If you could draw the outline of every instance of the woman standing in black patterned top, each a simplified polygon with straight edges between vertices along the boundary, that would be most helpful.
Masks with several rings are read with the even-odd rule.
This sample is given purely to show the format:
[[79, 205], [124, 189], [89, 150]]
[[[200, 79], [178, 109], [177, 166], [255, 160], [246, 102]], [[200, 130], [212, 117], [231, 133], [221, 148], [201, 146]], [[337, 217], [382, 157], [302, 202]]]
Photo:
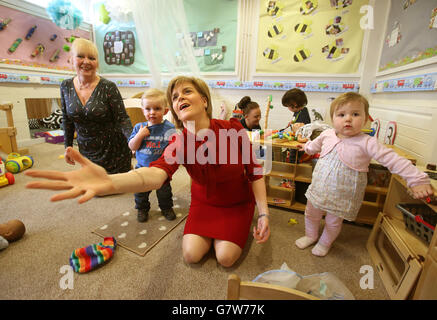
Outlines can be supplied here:
[[[122, 98], [118, 89], [114, 83], [97, 75], [98, 61], [98, 52], [96, 47], [91, 41], [80, 38], [73, 41], [71, 53], [71, 62], [76, 72], [76, 76], [63, 81], [60, 88], [61, 92], [61, 101], [63, 114], [64, 142], [65, 148], [73, 145], [74, 134], [76, 130], [79, 150], [82, 154], [93, 162], [105, 168], [108, 173], [117, 173], [126, 172], [131, 169], [131, 153], [127, 142], [132, 130], [132, 125], [129, 117], [126, 112]], [[74, 165], [74, 161], [65, 152], [65, 159], [67, 163]]]

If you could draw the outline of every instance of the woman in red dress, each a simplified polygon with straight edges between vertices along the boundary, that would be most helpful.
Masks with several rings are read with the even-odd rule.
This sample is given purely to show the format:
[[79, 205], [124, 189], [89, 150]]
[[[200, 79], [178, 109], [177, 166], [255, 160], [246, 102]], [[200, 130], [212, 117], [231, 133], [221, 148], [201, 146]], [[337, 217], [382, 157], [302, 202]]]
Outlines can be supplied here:
[[24, 171], [28, 176], [45, 178], [52, 181], [38, 181], [29, 183], [26, 187], [33, 188], [59, 190], [69, 190], [51, 197], [52, 202], [80, 196], [79, 203], [87, 201], [96, 195], [101, 195], [130, 192], [142, 192], [157, 189], [165, 182], [169, 180], [182, 163], [192, 179], [191, 192], [191, 203], [188, 218], [185, 226], [182, 246], [184, 260], [188, 263], [198, 263], [213, 245], [218, 262], [225, 267], [231, 267], [241, 255], [249, 233], [256, 203], [258, 210], [257, 226], [253, 230], [253, 235], [258, 244], [267, 241], [270, 235], [266, 191], [261, 167], [255, 163], [251, 145], [245, 130], [238, 120], [229, 121], [212, 119], [212, 108], [209, 88], [203, 80], [190, 77], [180, 76], [172, 80], [168, 85], [167, 96], [171, 104], [171, 109], [177, 128], [183, 128], [182, 133], [174, 135], [172, 140], [162, 156], [148, 167], [136, 169], [127, 173], [108, 175], [104, 169], [92, 163], [71, 147], [68, 151], [73, 158], [83, 166], [80, 170], [66, 172], [30, 170]]

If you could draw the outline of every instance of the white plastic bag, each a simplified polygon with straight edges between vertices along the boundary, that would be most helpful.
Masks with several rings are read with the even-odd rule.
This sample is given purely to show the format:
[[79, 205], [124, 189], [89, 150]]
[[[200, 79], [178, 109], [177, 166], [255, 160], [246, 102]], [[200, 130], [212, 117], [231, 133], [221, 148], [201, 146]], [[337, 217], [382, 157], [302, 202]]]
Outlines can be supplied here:
[[304, 292], [324, 300], [355, 300], [354, 296], [344, 284], [332, 273], [328, 272], [306, 276], [301, 276], [289, 268], [285, 262], [280, 269], [267, 271], [257, 276], [253, 281], [278, 285]]

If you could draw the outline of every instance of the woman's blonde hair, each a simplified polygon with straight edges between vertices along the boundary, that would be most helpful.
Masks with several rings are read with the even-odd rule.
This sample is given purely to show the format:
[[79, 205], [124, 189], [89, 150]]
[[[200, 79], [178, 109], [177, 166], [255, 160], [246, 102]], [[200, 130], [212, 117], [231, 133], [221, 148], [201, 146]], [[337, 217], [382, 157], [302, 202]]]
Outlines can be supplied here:
[[206, 112], [208, 117], [211, 119], [212, 117], [212, 105], [209, 87], [202, 79], [194, 77], [182, 76], [178, 76], [173, 78], [168, 85], [167, 90], [167, 99], [169, 103], [171, 112], [173, 116], [176, 128], [183, 128], [183, 124], [181, 120], [177, 116], [176, 112], [174, 111], [173, 106], [172, 94], [175, 87], [181, 84], [185, 83], [189, 83], [193, 85], [200, 95], [206, 98], [207, 102]]
[[166, 94], [164, 91], [154, 88], [150, 88], [144, 92], [141, 98], [141, 105], [144, 106], [144, 100], [147, 99], [154, 99], [159, 100], [160, 104], [164, 109], [164, 110], [168, 108], [168, 103], [167, 99]]
[[336, 109], [340, 106], [352, 101], [357, 101], [363, 105], [365, 113], [366, 119], [369, 119], [369, 104], [366, 98], [360, 94], [359, 93], [351, 92], [347, 92], [342, 94], [332, 101], [330, 109], [330, 113], [331, 119], [332, 120]]
[[98, 56], [98, 50], [96, 46], [92, 41], [82, 38], [76, 38], [73, 42], [71, 48], [71, 53], [88, 54], [94, 55], [97, 60], [97, 62], [99, 61]]

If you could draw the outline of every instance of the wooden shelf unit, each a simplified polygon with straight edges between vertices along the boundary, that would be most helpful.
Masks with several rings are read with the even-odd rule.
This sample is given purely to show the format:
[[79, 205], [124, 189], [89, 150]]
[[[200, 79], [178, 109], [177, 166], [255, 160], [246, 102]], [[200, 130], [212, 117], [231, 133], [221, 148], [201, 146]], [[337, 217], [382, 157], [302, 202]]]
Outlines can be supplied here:
[[[277, 139], [264, 141], [262, 139], [256, 142], [262, 145], [267, 144], [272, 148], [272, 166], [271, 170], [265, 177], [268, 200], [268, 204], [271, 205], [290, 209], [304, 212], [306, 205], [295, 200], [295, 194], [294, 190], [288, 192], [277, 185], [271, 183], [276, 179], [288, 179], [294, 182], [302, 182], [310, 184], [312, 180], [313, 165], [309, 163], [290, 163], [281, 161], [281, 148], [297, 149], [298, 141], [289, 141], [285, 139]], [[365, 197], [355, 222], [368, 225], [373, 225], [379, 212], [382, 211], [386, 197], [388, 188], [367, 185]], [[395, 147], [391, 146], [397, 152], [410, 159], [416, 161], [408, 155]], [[279, 204], [272, 199], [282, 198], [287, 202], [284, 204]]]
[[[367, 243], [367, 248], [386, 289], [391, 299], [437, 299], [437, 232], [435, 232], [429, 245], [406, 227], [402, 213], [395, 205], [402, 203], [421, 203], [429, 206], [436, 212], [436, 206], [428, 204], [424, 201], [413, 199], [408, 193], [405, 181], [397, 175], [392, 175], [385, 204], [377, 219]], [[435, 190], [433, 195], [437, 196], [437, 180], [430, 180]]]

